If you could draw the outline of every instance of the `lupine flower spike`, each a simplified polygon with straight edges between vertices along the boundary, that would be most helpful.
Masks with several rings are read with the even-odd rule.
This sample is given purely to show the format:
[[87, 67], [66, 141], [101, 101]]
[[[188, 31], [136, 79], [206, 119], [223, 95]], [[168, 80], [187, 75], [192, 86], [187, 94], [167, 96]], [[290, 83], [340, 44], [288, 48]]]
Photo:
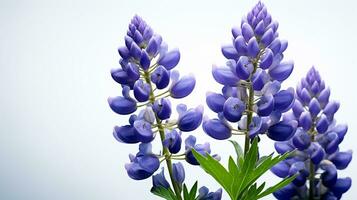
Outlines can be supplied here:
[[338, 124], [334, 118], [335, 113], [338, 111], [340, 104], [336, 101], [330, 100], [330, 88], [326, 87], [324, 82], [321, 78], [319, 73], [313, 66], [304, 78], [303, 78], [296, 88], [296, 99], [291, 113], [285, 116], [287, 120], [298, 120], [299, 126], [294, 137], [287, 141], [283, 142], [277, 142], [275, 145], [276, 150], [281, 154], [294, 149], [298, 150], [295, 155], [281, 162], [272, 168], [272, 172], [278, 176], [284, 178], [296, 173], [299, 175], [293, 182], [282, 189], [273, 194], [278, 199], [325, 199], [332, 200], [341, 198], [342, 194], [349, 190], [351, 186], [351, 178], [342, 178], [338, 176], [337, 170], [343, 170], [348, 166], [352, 158], [352, 151], [341, 151], [339, 145], [343, 140], [347, 132], [347, 125], [343, 124]]
[[259, 159], [258, 141], [260, 135], [266, 135], [271, 139], [277, 141], [284, 141], [290, 139], [294, 134], [299, 123], [295, 120], [287, 120], [282, 116], [292, 107], [295, 97], [293, 88], [281, 89], [282, 82], [288, 78], [292, 72], [294, 66], [293, 62], [283, 60], [283, 54], [288, 45], [287, 41], [279, 38], [278, 29], [278, 22], [273, 21], [264, 4], [260, 2], [243, 18], [239, 26], [232, 29], [232, 43], [221, 48], [224, 57], [228, 59], [224, 66], [213, 66], [212, 75], [216, 82], [222, 85], [222, 92], [207, 92], [206, 102], [209, 108], [218, 115], [212, 119], [205, 117], [202, 125], [205, 133], [217, 140], [225, 140], [230, 138], [234, 135], [241, 135], [245, 137], [244, 154], [237, 142], [231, 140], [239, 157], [236, 162], [230, 156], [228, 170], [213, 159], [205, 159], [199, 154], [195, 154], [201, 166], [221, 184], [232, 200], [241, 199], [259, 199], [286, 185], [293, 180], [294, 176], [289, 177], [273, 187], [264, 191], [264, 184], [259, 186], [256, 182], [259, 177], [280, 161], [285, 159], [290, 153], [273, 158], [272, 154]]
[[242, 21], [240, 26], [232, 28], [232, 43], [222, 47], [222, 53], [228, 60], [226, 64], [222, 66], [213, 66], [212, 73], [215, 80], [223, 86], [221, 93], [208, 92], [206, 100], [208, 107], [219, 116], [214, 119], [205, 119], [203, 123], [203, 129], [210, 136], [219, 140], [224, 140], [229, 138], [233, 135], [245, 135], [245, 153], [249, 148], [249, 141], [260, 134], [265, 134], [270, 138], [276, 141], [283, 141], [288, 139], [293, 136], [297, 126], [296, 120], [289, 121], [283, 120], [281, 116], [292, 107], [294, 100], [294, 91], [291, 87], [285, 90], [281, 89], [281, 83], [289, 77], [292, 72], [294, 66], [292, 61], [283, 61], [283, 54], [288, 45], [287, 41], [279, 38], [278, 29], [278, 22], [273, 21], [264, 4], [259, 2], [247, 15]]
[[[181, 162], [172, 163], [173, 160], [185, 160], [194, 165], [198, 164], [196, 160], [192, 155], [192, 149], [195, 149], [203, 155], [211, 151], [208, 143], [202, 144], [196, 144], [196, 138], [192, 135], [187, 137], [185, 151], [180, 153], [182, 142], [182, 132], [188, 132], [193, 131], [199, 127], [202, 121], [203, 107], [189, 108], [184, 104], [180, 104], [176, 107], [179, 114], [178, 119], [171, 119], [172, 109], [169, 98], [179, 99], [188, 96], [193, 90], [195, 86], [195, 76], [189, 75], [180, 77], [179, 73], [173, 69], [178, 65], [180, 58], [180, 53], [178, 49], [168, 49], [161, 36], [154, 33], [153, 29], [139, 16], [134, 16], [125, 37], [125, 45], [118, 49], [120, 57], [119, 63], [121, 67], [111, 70], [111, 77], [122, 86], [122, 95], [108, 98], [109, 107], [119, 115], [130, 115], [128, 125], [114, 127], [113, 136], [120, 142], [130, 144], [139, 143], [139, 152], [135, 155], [130, 154], [130, 163], [126, 164], [125, 169], [131, 179], [140, 180], [152, 177], [153, 183], [152, 192], [162, 197], [164, 191], [178, 200], [182, 199], [182, 190], [186, 187], [183, 183], [185, 179], [185, 172]], [[221, 199], [221, 189], [214, 193], [209, 193], [207, 187], [199, 189], [198, 199], [212, 199], [217, 200]], [[163, 168], [159, 174], [153, 175], [160, 167], [160, 163], [165, 161], [171, 184], [166, 180]], [[162, 151], [156, 152], [152, 150], [152, 141], [157, 139], [157, 134], [162, 145]]]

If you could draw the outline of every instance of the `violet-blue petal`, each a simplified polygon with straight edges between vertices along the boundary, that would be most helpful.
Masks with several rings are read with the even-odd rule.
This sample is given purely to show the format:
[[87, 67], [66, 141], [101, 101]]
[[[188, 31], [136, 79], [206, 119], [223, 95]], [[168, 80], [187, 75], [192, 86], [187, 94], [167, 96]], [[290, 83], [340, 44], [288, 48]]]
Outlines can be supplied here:
[[198, 128], [202, 121], [203, 110], [203, 106], [199, 106], [193, 109], [190, 109], [185, 112], [179, 116], [178, 123], [178, 128], [182, 131], [187, 132], [195, 130], [197, 128]]
[[164, 188], [168, 188], [166, 189], [170, 188], [170, 185], [166, 179], [164, 173], [164, 169], [163, 166], [161, 172], [153, 176], [152, 179], [153, 188], [163, 187]]
[[302, 113], [299, 118], [299, 126], [303, 128], [306, 131], [310, 130], [310, 129], [312, 125], [312, 118], [309, 112], [306, 111]]
[[298, 129], [295, 134], [295, 135], [292, 140], [292, 141], [294, 145], [298, 150], [302, 151], [306, 149], [310, 146], [311, 140], [311, 136], [309, 135], [304, 131]]
[[247, 42], [254, 36], [254, 32], [251, 26], [247, 23], [243, 23], [241, 27], [242, 34], [244, 38]]
[[259, 53], [260, 50], [259, 45], [255, 37], [253, 37], [248, 41], [247, 48], [247, 53], [249, 56], [256, 57]]
[[278, 66], [270, 68], [269, 71], [269, 75], [270, 75], [272, 79], [280, 81], [284, 81], [285, 80], [289, 77], [292, 72], [294, 67], [294, 63], [291, 61], [286, 61], [288, 62], [283, 62], [278, 65]]
[[260, 100], [257, 104], [258, 107], [257, 112], [259, 116], [269, 116], [272, 112], [274, 108], [274, 97], [273, 99], [272, 95], [264, 95], [266, 96], [262, 96]]
[[185, 179], [185, 171], [183, 166], [181, 162], [177, 162], [179, 163], [173, 163], [172, 170], [173, 168], [173, 177], [176, 183], [179, 183], [177, 184], [182, 185]]
[[238, 54], [237, 50], [231, 45], [224, 45], [226, 46], [222, 46], [221, 49], [223, 55], [228, 59], [237, 59], [239, 55]]
[[147, 121], [143, 120], [138, 120], [134, 122], [134, 127], [136, 130], [139, 136], [140, 141], [144, 143], [146, 143], [151, 142], [154, 138], [154, 137], [151, 125]]
[[174, 83], [170, 89], [170, 91], [171, 97], [176, 98], [183, 98], [189, 95], [193, 90], [195, 86], [196, 82], [196, 81], [193, 75], [187, 75], [178, 80], [176, 83]]
[[146, 83], [142, 82], [144, 81], [140, 79], [136, 81], [133, 88], [135, 98], [140, 102], [144, 102], [148, 100], [150, 95], [150, 85]]
[[316, 124], [316, 129], [318, 132], [319, 133], [325, 133], [327, 130], [329, 126], [329, 122], [327, 118], [323, 113], [318, 120]]
[[268, 69], [273, 63], [274, 55], [272, 51], [268, 48], [266, 48], [265, 51], [266, 52], [262, 55], [260, 64], [259, 65], [260, 68], [264, 69]]
[[311, 113], [312, 117], [316, 117], [319, 113], [321, 110], [320, 105], [317, 99], [316, 98], [312, 98], [312, 99], [309, 104], [309, 112]]
[[166, 133], [165, 138], [163, 142], [163, 145], [168, 148], [171, 153], [175, 154], [179, 152], [181, 148], [182, 139], [180, 134], [175, 130], [169, 131], [171, 132]]
[[108, 102], [111, 109], [118, 114], [124, 115], [129, 114], [130, 114], [136, 111], [137, 107], [136, 106], [136, 100], [126, 98], [119, 96], [113, 98], [111, 97], [108, 98]]
[[248, 57], [244, 56], [241, 56], [238, 61], [235, 70], [236, 68], [236, 74], [238, 77], [239, 78], [243, 80], [247, 80], [250, 76], [250, 72], [251, 73], [249, 69], [248, 70], [248, 65], [251, 64], [249, 61]]
[[164, 67], [160, 65], [155, 70], [151, 75], [150, 77], [152, 82], [156, 85], [157, 89], [161, 89], [165, 88], [169, 85], [170, 79], [170, 75], [169, 71], [167, 71]]
[[213, 111], [217, 113], [222, 112], [223, 110], [223, 106], [226, 100], [226, 98], [221, 94], [210, 92], [206, 94], [206, 102], [209, 108]]
[[274, 95], [274, 109], [277, 110], [281, 112], [285, 112], [291, 108], [294, 102], [294, 90], [291, 88], [290, 88], [286, 90], [281, 90], [281, 91]]
[[139, 46], [135, 43], [134, 42], [131, 44], [130, 51], [131, 56], [137, 60], [140, 60], [141, 54], [141, 50]]
[[243, 110], [244, 112], [246, 107], [245, 104], [239, 98], [229, 97], [225, 102], [223, 108], [223, 112], [224, 116], [228, 121], [232, 122], [236, 122], [240, 120], [242, 116]]
[[347, 151], [345, 152], [339, 152], [334, 155], [330, 160], [333, 162], [337, 169], [342, 170], [346, 168], [347, 168], [352, 159], [352, 151]]
[[158, 64], [163, 66], [168, 70], [170, 70], [175, 67], [178, 63], [180, 59], [180, 53], [178, 49], [174, 49], [166, 53], [158, 60]]
[[212, 74], [215, 80], [219, 83], [223, 85], [233, 86], [237, 86], [238, 81], [239, 83], [239, 78], [232, 72], [230, 68], [226, 67], [219, 67], [213, 66], [212, 69]]
[[218, 140], [224, 140], [230, 138], [232, 134], [230, 127], [229, 127], [219, 119], [210, 119], [205, 121], [204, 121], [202, 125], [204, 132], [210, 136], [211, 137]]
[[171, 103], [170, 103], [169, 99], [165, 98], [154, 101], [153, 109], [159, 119], [164, 120], [170, 118], [172, 111], [171, 107]]
[[145, 50], [142, 50], [140, 60], [140, 64], [142, 68], [142, 69], [147, 70], [150, 66], [150, 60], [149, 56]]
[[244, 38], [242, 37], [244, 36], [238, 36], [234, 41], [234, 46], [236, 50], [239, 55], [245, 55], [247, 52], [247, 45]]
[[274, 39], [274, 31], [272, 29], [268, 29], [270, 30], [267, 30], [261, 38], [261, 42], [265, 47], [269, 46]]
[[113, 131], [113, 135], [117, 141], [130, 144], [138, 143], [140, 141], [138, 137], [138, 135], [134, 128], [130, 125], [125, 125], [125, 126], [118, 127], [120, 126], [115, 126]]

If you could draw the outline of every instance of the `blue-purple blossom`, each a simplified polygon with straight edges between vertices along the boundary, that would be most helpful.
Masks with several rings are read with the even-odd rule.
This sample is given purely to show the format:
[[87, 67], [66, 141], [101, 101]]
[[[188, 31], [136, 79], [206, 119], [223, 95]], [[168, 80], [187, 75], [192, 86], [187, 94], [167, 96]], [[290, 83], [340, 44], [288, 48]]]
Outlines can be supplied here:
[[173, 177], [176, 182], [180, 184], [178, 185], [182, 185], [185, 179], [185, 171], [183, 166], [181, 162], [177, 162], [179, 163], [174, 163], [173, 166]]
[[139, 180], [145, 179], [149, 177], [158, 169], [160, 164], [159, 161], [158, 157], [152, 153], [151, 148], [151, 143], [141, 143], [139, 147], [139, 151], [135, 156], [131, 154], [129, 156], [131, 162], [125, 165], [125, 169], [126, 169], [128, 174], [132, 179]]
[[215, 192], [209, 192], [209, 189], [206, 187], [204, 186], [199, 189], [199, 194], [197, 198], [197, 200], [220, 200], [222, 197], [222, 189], [219, 189]]
[[280, 154], [297, 149], [293, 156], [283, 161], [272, 168], [271, 171], [278, 176], [283, 178], [297, 174], [297, 178], [289, 185], [274, 193], [274, 196], [278, 199], [340, 199], [343, 194], [350, 188], [352, 183], [350, 178], [340, 178], [338, 175], [338, 170], [343, 170], [348, 166], [352, 159], [352, 151], [344, 151], [340, 150], [339, 145], [343, 140], [347, 131], [347, 125], [338, 125], [333, 117], [339, 107], [339, 102], [329, 100], [330, 94], [330, 89], [325, 86], [325, 82], [321, 78], [319, 73], [313, 66], [296, 88], [296, 99], [294, 103], [292, 111], [285, 116], [286, 120], [295, 118], [298, 122], [298, 128], [295, 134], [290, 140], [276, 143], [275, 148]]
[[[210, 144], [206, 142], [207, 143], [201, 144], [196, 144], [196, 137], [195, 137], [191, 135], [185, 140], [185, 151], [186, 156], [185, 158], [187, 162], [193, 165], [199, 165], [199, 164], [195, 157], [193, 156], [192, 149], [194, 149], [199, 153], [202, 155], [210, 154], [211, 153]], [[215, 154], [216, 155], [212, 155], [216, 160], [220, 160], [220, 158], [219, 156]]]
[[[231, 135], [244, 133], [252, 139], [260, 134], [265, 134], [270, 138], [276, 141], [282, 141], [290, 139], [296, 131], [297, 123], [295, 119], [291, 121], [284, 121], [283, 116], [293, 105], [295, 97], [295, 91], [291, 88], [285, 90], [281, 89], [282, 82], [288, 78], [292, 72], [294, 65], [293, 61], [283, 61], [283, 54], [287, 47], [287, 42], [279, 38], [278, 30], [278, 22], [273, 21], [264, 4], [260, 2], [242, 19], [241, 26], [232, 28], [232, 43], [222, 47], [223, 56], [228, 59], [225, 65], [221, 66], [213, 66], [212, 71], [213, 78], [220, 84], [223, 85], [222, 94], [209, 92], [206, 97], [206, 102], [208, 106], [213, 112], [217, 113], [219, 119], [207, 120], [203, 123], [203, 129], [207, 134], [216, 139], [228, 139]], [[240, 125], [235, 130], [236, 125], [229, 125], [236, 122]]]
[[162, 166], [161, 172], [153, 176], [152, 177], [152, 183], [154, 188], [158, 187], [169, 188], [170, 188], [170, 185], [166, 179], [164, 173], [164, 169]]

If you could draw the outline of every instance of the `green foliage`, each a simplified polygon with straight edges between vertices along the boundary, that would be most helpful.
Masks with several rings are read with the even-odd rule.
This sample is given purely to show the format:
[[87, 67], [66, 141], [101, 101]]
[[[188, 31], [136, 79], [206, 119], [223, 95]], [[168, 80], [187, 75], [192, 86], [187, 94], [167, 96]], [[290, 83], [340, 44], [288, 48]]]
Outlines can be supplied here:
[[160, 187], [152, 187], [151, 190], [152, 193], [167, 200], [175, 200], [177, 199], [174, 192], [173, 192], [171, 188], [167, 188], [159, 186]]
[[242, 149], [236, 141], [230, 141], [233, 145], [237, 154], [237, 161], [235, 162], [233, 158], [229, 156], [228, 170], [224, 167], [216, 160], [208, 154], [204, 156], [193, 150], [193, 154], [200, 164], [202, 168], [216, 180], [224, 189], [228, 194], [232, 200], [256, 200], [268, 195], [285, 186], [295, 179], [295, 176], [284, 179], [277, 184], [264, 190], [265, 183], [258, 186], [256, 182], [258, 179], [272, 167], [281, 161], [287, 158], [292, 153], [287, 153], [273, 157], [273, 154], [259, 158], [258, 151], [258, 140], [254, 139], [250, 148], [246, 155], [243, 155]]
[[[167, 200], [175, 200], [179, 199], [175, 196], [175, 194], [171, 188], [157, 187], [151, 189], [151, 191], [152, 193]], [[185, 183], [183, 186], [183, 199], [186, 200], [195, 200], [196, 198], [197, 189], [198, 185], [197, 180], [190, 190], [189, 191]]]

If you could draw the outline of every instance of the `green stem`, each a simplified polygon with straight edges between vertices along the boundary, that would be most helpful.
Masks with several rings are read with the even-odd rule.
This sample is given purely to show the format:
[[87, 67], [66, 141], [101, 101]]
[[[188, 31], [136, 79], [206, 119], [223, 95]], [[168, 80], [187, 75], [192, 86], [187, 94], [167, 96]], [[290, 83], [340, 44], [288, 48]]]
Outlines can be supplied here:
[[[309, 200], [314, 200], [315, 194], [315, 167], [310, 158], [309, 171]], [[312, 126], [309, 132], [311, 137], [311, 142], [314, 142], [315, 140], [315, 134], [314, 130], [315, 128], [316, 127]]]
[[251, 124], [253, 117], [254, 96], [254, 90], [252, 86], [252, 82], [251, 80], [252, 76], [255, 72], [257, 68], [257, 62], [254, 62], [253, 64], [254, 68], [252, 73], [247, 83], [249, 83], [247, 89], [248, 87], [248, 96], [247, 121], [247, 130], [245, 134], [245, 138], [244, 153], [245, 156], [247, 152], [248, 152], [250, 144], [249, 129], [249, 125]]
[[[171, 157], [168, 148], [163, 145], [162, 146], [163, 152], [168, 170], [171, 182], [174, 189], [175, 195], [176, 193], [177, 200], [182, 200], [180, 187], [174, 179], [173, 175], [173, 171]], [[149, 71], [145, 71], [144, 76], [145, 80], [150, 86], [150, 96], [149, 100], [152, 104], [156, 101], [152, 86], [149, 76], [150, 78], [150, 73]], [[155, 116], [158, 129], [160, 135], [162, 145], [165, 138], [164, 128], [161, 120], [156, 116]]]

